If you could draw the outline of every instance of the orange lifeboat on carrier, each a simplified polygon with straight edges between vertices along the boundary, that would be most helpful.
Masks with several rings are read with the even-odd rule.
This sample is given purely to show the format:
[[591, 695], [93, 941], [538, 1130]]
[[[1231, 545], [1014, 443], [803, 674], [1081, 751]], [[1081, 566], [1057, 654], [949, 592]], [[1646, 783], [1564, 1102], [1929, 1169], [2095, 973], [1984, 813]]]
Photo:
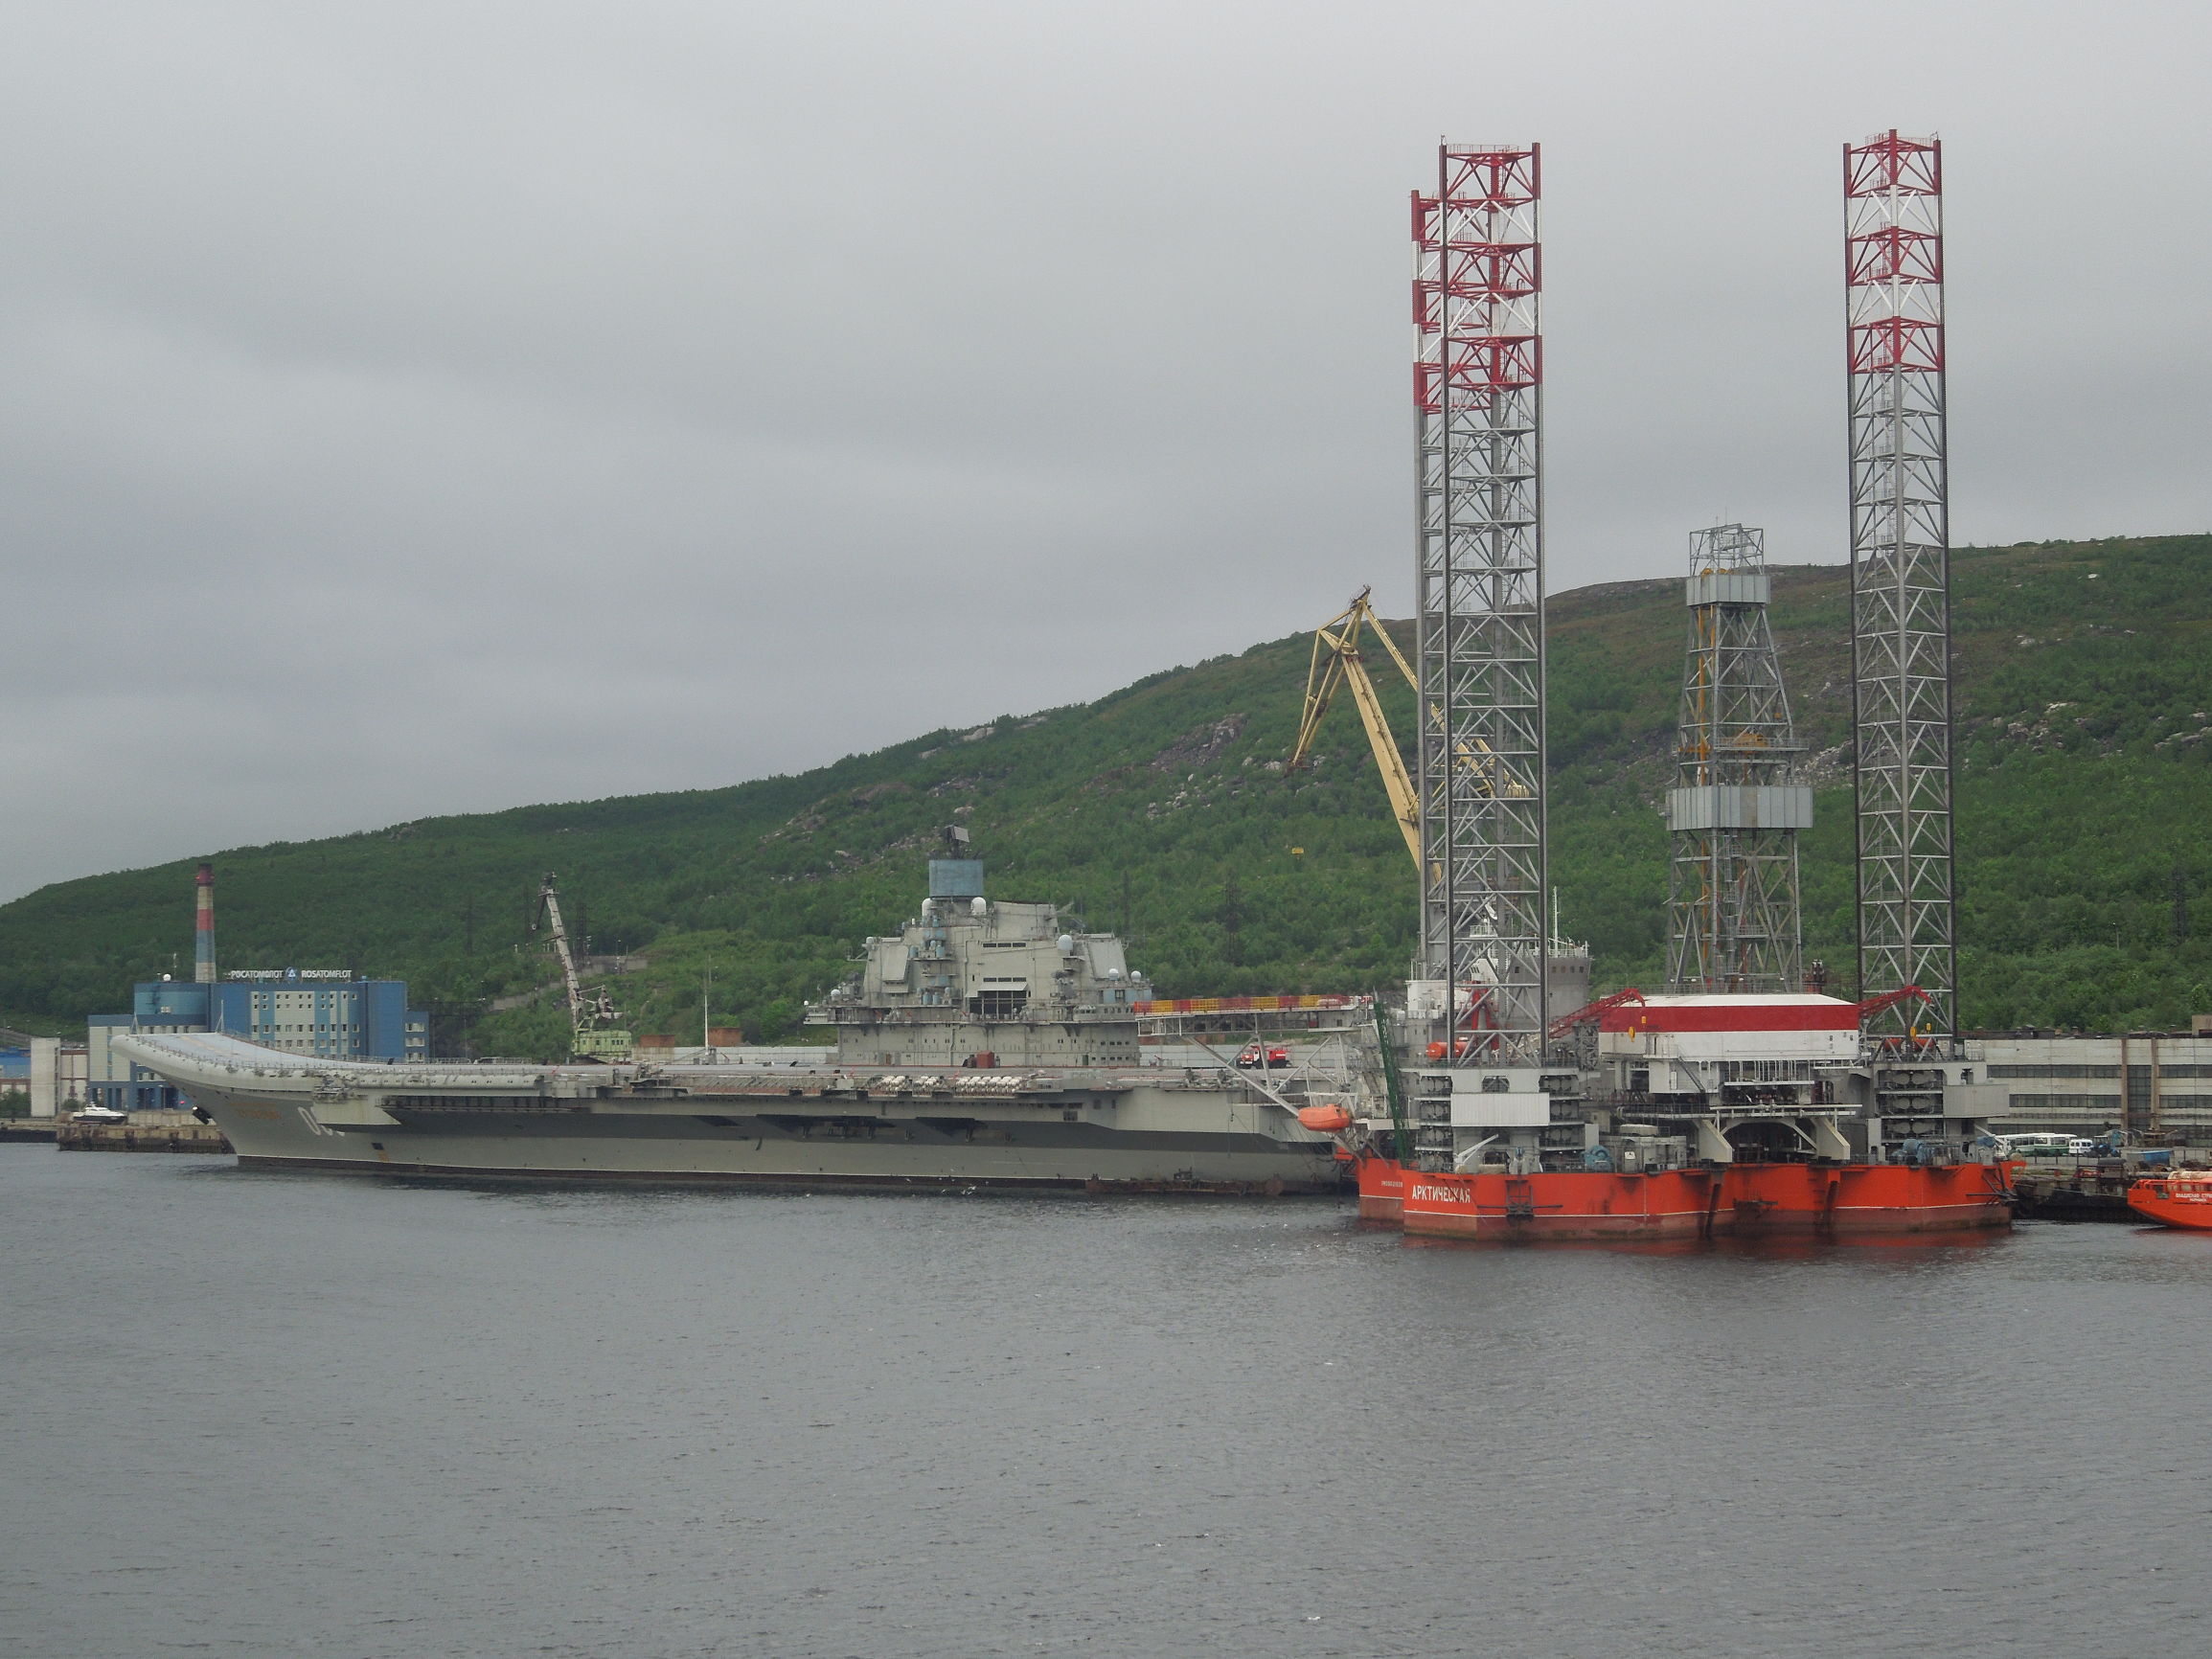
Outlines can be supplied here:
[[2179, 1228], [2212, 1230], [2212, 1171], [2201, 1170], [2169, 1173], [2136, 1179], [2129, 1188], [2125, 1197], [2131, 1208], [2150, 1219]]
[[1350, 1128], [1354, 1121], [1352, 1112], [1343, 1104], [1317, 1104], [1299, 1108], [1297, 1112], [1298, 1121], [1304, 1127], [1316, 1132], [1334, 1134]]

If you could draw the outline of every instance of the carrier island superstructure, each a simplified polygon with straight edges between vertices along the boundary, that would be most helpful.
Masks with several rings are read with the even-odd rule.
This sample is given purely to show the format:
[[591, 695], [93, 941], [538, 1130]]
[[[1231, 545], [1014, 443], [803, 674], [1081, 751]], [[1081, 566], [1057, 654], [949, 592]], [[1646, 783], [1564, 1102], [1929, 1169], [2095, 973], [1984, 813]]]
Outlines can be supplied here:
[[[773, 1050], [748, 1050], [740, 1063], [367, 1063], [287, 1055], [217, 1033], [118, 1036], [117, 1051], [180, 1088], [225, 1131], [244, 1166], [308, 1167], [411, 1175], [718, 1181], [792, 1188], [992, 1188], [1275, 1194], [1340, 1190], [1350, 1178], [1337, 1140], [1300, 1120], [1346, 1121], [1351, 1074], [1244, 1072], [1199, 1041], [1148, 1054], [1139, 1036], [1148, 988], [1113, 934], [1077, 929], [1055, 905], [988, 898], [980, 859], [931, 859], [927, 895], [898, 934], [868, 940], [855, 972], [808, 1011], [835, 1034], [831, 1057], [777, 1063]], [[1359, 1023], [1350, 999], [1298, 999], [1312, 1004], [1313, 1022]]]

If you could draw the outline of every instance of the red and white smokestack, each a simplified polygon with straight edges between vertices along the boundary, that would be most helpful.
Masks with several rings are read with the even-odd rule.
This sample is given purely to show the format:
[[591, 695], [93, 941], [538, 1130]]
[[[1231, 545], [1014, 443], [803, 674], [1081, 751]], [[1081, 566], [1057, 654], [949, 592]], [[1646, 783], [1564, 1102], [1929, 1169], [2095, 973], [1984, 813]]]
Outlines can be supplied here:
[[211, 864], [203, 863], [198, 868], [196, 876], [195, 954], [194, 983], [213, 984], [216, 980], [214, 916], [214, 877]]

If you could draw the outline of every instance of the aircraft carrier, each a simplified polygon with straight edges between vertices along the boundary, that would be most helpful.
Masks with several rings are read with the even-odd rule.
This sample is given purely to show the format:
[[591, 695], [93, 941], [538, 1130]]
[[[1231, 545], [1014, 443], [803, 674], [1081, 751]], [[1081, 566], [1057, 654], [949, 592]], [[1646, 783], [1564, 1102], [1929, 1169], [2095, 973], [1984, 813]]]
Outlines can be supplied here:
[[552, 1064], [349, 1061], [285, 1054], [220, 1033], [117, 1036], [115, 1050], [185, 1092], [226, 1133], [244, 1167], [325, 1169], [395, 1175], [750, 1183], [782, 1188], [975, 1188], [1266, 1194], [1346, 1190], [1350, 1169], [1334, 1135], [1305, 1127], [1298, 1112], [1338, 1101], [1293, 1068], [1249, 1075], [1204, 1048], [1148, 1057], [1139, 1035], [1148, 989], [1112, 933], [1069, 930], [1056, 906], [986, 898], [980, 859], [931, 859], [928, 895], [898, 934], [868, 940], [855, 972], [808, 1011], [836, 1034], [830, 1059], [774, 1064], [753, 1050], [742, 1064], [652, 1062]]

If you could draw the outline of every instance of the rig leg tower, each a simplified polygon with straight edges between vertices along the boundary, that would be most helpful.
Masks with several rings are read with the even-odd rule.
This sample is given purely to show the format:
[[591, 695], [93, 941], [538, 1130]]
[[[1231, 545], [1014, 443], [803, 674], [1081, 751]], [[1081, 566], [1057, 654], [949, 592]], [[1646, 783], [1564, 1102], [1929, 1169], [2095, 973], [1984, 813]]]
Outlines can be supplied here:
[[[1539, 205], [1540, 153], [1535, 145], [1441, 145], [1435, 193], [1414, 193], [1418, 534], [1417, 623], [1422, 939], [1407, 1024], [1434, 1066], [1418, 1091], [1415, 1134], [1421, 1167], [1448, 1170], [1470, 1114], [1451, 1105], [1452, 1093], [1480, 1071], [1539, 1066], [1546, 1031], [1546, 852]], [[1478, 1079], [1495, 1091], [1503, 1073]]]
[[1858, 965], [1861, 998], [1917, 986], [1923, 996], [1895, 1000], [1865, 1028], [1875, 1137], [1883, 1144], [1943, 1135], [1942, 1063], [1953, 1057], [1957, 1023], [1954, 922], [1952, 772], [1941, 148], [1938, 139], [1901, 137], [1894, 129], [1844, 149], [1845, 237], [1856, 785]]

